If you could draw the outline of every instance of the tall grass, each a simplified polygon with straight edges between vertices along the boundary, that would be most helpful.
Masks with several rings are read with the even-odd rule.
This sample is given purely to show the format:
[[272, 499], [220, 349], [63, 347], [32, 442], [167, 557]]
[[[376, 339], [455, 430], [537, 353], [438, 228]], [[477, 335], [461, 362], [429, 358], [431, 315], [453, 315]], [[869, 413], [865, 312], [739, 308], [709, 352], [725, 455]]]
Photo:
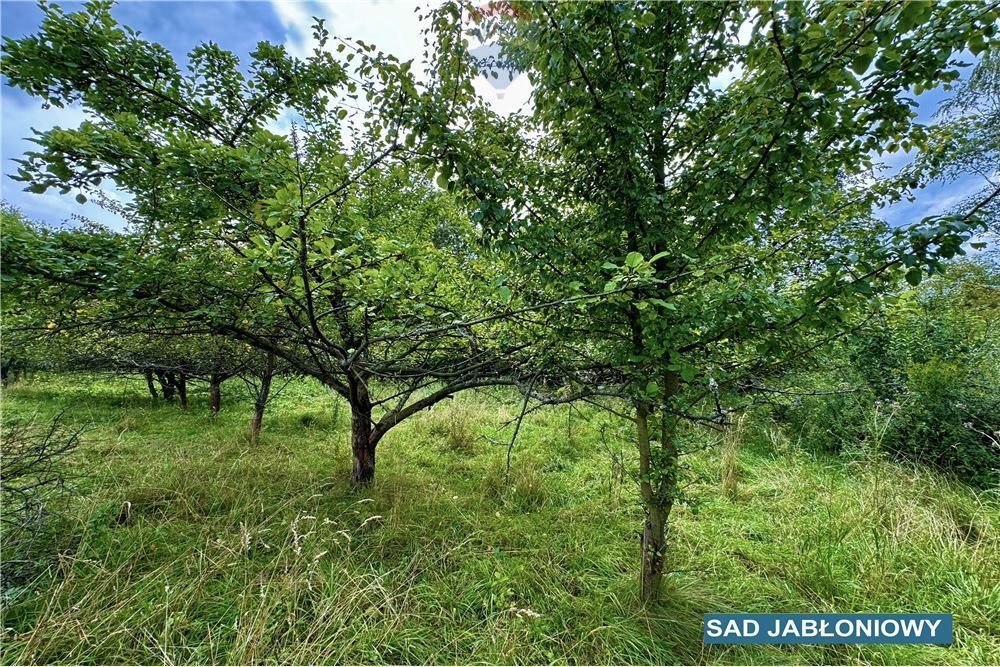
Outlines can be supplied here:
[[[609, 449], [629, 455], [628, 446], [593, 413], [576, 414], [569, 443], [565, 411], [532, 414], [521, 429], [506, 482], [507, 419], [518, 411], [500, 398], [466, 396], [454, 405], [469, 418], [430, 412], [392, 432], [380, 446], [378, 481], [362, 493], [348, 485], [349, 452], [346, 420], [333, 421], [329, 394], [309, 381], [288, 388], [269, 415], [260, 443], [250, 447], [240, 436], [249, 417], [250, 403], [228, 399], [218, 420], [209, 418], [206, 397], [194, 392], [190, 411], [151, 405], [138, 384], [42, 377], [5, 391], [4, 414], [51, 416], [66, 408], [66, 418], [93, 426], [75, 458], [86, 475], [72, 520], [81, 541], [4, 609], [0, 662], [11, 663], [414, 663], [589, 664], [710, 663], [995, 664], [1000, 662], [1000, 504], [995, 494], [977, 493], [920, 469], [860, 456], [838, 459], [806, 454], [765, 423], [748, 421], [734, 463], [723, 464], [716, 448], [690, 457], [693, 503], [677, 508], [671, 534], [671, 568], [661, 605], [646, 609], [636, 600], [640, 512], [626, 480], [624, 494], [608, 484]], [[942, 611], [956, 614], [954, 646], [762, 647], [706, 647], [701, 644], [701, 614], [716, 611]], [[718, 483], [725, 464], [740, 470], [738, 504], [728, 501]], [[458, 445], [450, 439], [455, 419], [473, 434]]]
[[722, 464], [722, 492], [725, 497], [731, 500], [735, 499], [738, 492], [740, 457], [747, 417], [746, 413], [740, 413], [732, 424], [728, 425], [723, 433], [721, 458]]

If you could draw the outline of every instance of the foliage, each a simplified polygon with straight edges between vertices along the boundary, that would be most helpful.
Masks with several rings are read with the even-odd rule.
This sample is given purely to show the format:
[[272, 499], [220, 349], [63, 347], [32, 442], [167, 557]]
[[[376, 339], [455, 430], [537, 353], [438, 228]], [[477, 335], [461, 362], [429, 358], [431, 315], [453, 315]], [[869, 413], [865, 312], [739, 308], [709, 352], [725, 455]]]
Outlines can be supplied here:
[[901, 405], [891, 436], [897, 452], [920, 461], [931, 463], [979, 485], [990, 486], [1000, 483], [1000, 448], [996, 443], [996, 432], [1000, 430], [1000, 396], [996, 390], [1000, 383], [1000, 346], [997, 335], [997, 324], [1000, 320], [1000, 270], [993, 265], [967, 263], [955, 266], [953, 272], [924, 286], [904, 300], [889, 314], [889, 345], [884, 356], [868, 356], [865, 367], [881, 375], [881, 399], [899, 401]]
[[[874, 178], [875, 153], [932, 149], [946, 130], [917, 124], [907, 94], [959, 80], [958, 53], [995, 46], [997, 8], [960, 3], [608, 3], [512, 4], [511, 11], [485, 12], [450, 2], [429, 13], [427, 77], [367, 44], [333, 38], [318, 20], [311, 55], [296, 59], [278, 45], [261, 43], [246, 62], [210, 43], [194, 47], [183, 69], [164, 48], [115, 23], [108, 2], [94, 0], [75, 13], [46, 4], [37, 34], [4, 41], [3, 67], [10, 84], [55, 106], [80, 104], [88, 119], [78, 127], [38, 133], [16, 176], [30, 191], [78, 190], [81, 201], [107, 178], [131, 195], [128, 233], [54, 231], [15, 225], [3, 238], [3, 259], [20, 295], [47, 289], [75, 327], [82, 313], [104, 323], [134, 316], [153, 325], [177, 326], [198, 349], [210, 347], [193, 333], [244, 343], [329, 387], [351, 405], [354, 481], [372, 483], [377, 444], [394, 428], [464, 389], [515, 384], [525, 395], [510, 448], [533, 405], [590, 401], [634, 423], [639, 488], [644, 509], [642, 598], [652, 600], [667, 569], [667, 521], [682, 492], [683, 420], [724, 427], [734, 405], [754, 400], [772, 381], [815, 360], [828, 346], [877, 319], [900, 281], [916, 286], [965, 249], [1000, 190], [988, 190], [971, 206], [894, 230], [876, 217], [876, 207], [901, 199], [934, 175], [933, 168]], [[475, 94], [472, 80], [486, 69], [466, 52], [470, 35], [498, 41], [505, 61], [526, 73], [534, 89], [532, 113], [501, 120]], [[955, 394], [937, 373], [910, 373], [903, 383], [920, 404], [910, 430], [916, 440], [958, 437], [926, 406]], [[554, 495], [535, 492], [537, 472], [520, 472], [512, 488], [525, 509], [548, 504]], [[497, 598], [509, 602], [512, 588], [503, 584]], [[275, 131], [278, 118], [290, 119], [288, 131]]]
[[956, 210], [966, 210], [987, 199], [987, 204], [981, 207], [980, 212], [994, 236], [1000, 234], [1000, 202], [996, 199], [988, 200], [988, 195], [997, 188], [996, 176], [1000, 169], [1000, 66], [1000, 58], [996, 50], [984, 50], [982, 42], [972, 51], [981, 57], [969, 77], [958, 86], [954, 95], [943, 104], [938, 114], [945, 121], [937, 139], [927, 152], [918, 159], [916, 167], [928, 169], [934, 177], [947, 181], [953, 181], [962, 176], [971, 176], [981, 181], [979, 190], [970, 194], [956, 206]]
[[991, 487], [1000, 482], [1000, 448], [996, 443], [1000, 410], [1000, 350], [996, 329], [1000, 316], [1000, 274], [995, 266], [985, 263], [955, 263], [949, 272], [905, 293], [888, 309], [882, 322], [855, 333], [829, 362], [836, 367], [836, 383], [816, 372], [796, 379], [795, 386], [825, 389], [822, 395], [800, 398], [780, 410], [786, 423], [800, 428], [802, 439], [821, 451], [836, 452], [863, 449], [874, 441], [871, 416], [876, 408], [889, 415], [881, 452], [929, 464], [979, 486]]
[[[33, 191], [78, 189], [82, 199], [106, 178], [133, 197], [127, 211], [133, 228], [129, 234], [108, 236], [19, 230], [4, 236], [4, 267], [26, 286], [56, 283], [121, 308], [173, 319], [245, 342], [320, 380], [350, 402], [355, 426], [355, 478], [366, 484], [374, 475], [375, 447], [386, 432], [420, 410], [463, 389], [511, 380], [503, 354], [516, 346], [485, 322], [467, 324], [485, 303], [504, 301], [496, 294], [498, 265], [471, 251], [473, 230], [451, 197], [434, 190], [423, 175], [405, 169], [404, 158], [420, 153], [422, 118], [447, 102], [434, 90], [418, 85], [410, 67], [362, 42], [333, 41], [321, 21], [315, 25], [315, 48], [307, 58], [292, 58], [283, 46], [261, 43], [246, 62], [210, 43], [192, 49], [185, 72], [165, 48], [114, 22], [108, 2], [94, 0], [73, 13], [45, 4], [38, 33], [4, 43], [3, 65], [8, 82], [56, 107], [80, 103], [88, 118], [78, 128], [54, 128], [35, 137], [39, 149], [24, 156], [17, 177]], [[276, 132], [273, 124], [281, 115], [292, 120], [288, 133]], [[377, 379], [391, 384], [381, 396], [371, 396]]]

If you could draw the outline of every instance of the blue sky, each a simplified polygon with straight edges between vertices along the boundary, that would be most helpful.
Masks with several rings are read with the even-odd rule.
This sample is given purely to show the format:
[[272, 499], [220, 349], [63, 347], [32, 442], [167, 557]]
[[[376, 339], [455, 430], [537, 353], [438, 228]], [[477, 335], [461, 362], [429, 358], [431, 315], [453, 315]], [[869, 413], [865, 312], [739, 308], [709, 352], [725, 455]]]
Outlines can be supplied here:
[[[339, 0], [335, 2], [268, 0], [123, 1], [112, 11], [119, 21], [140, 30], [147, 39], [161, 43], [181, 59], [198, 42], [213, 41], [241, 56], [250, 52], [261, 39], [286, 44], [292, 53], [305, 54], [310, 47], [312, 16], [324, 17], [332, 34], [368, 40], [404, 59], [419, 58], [422, 48], [421, 27], [415, 14], [416, 4], [408, 0]], [[46, 129], [57, 125], [74, 126], [84, 117], [78, 109], [41, 109], [39, 102], [5, 85], [0, 90], [3, 175], [0, 194], [30, 217], [54, 225], [80, 214], [117, 228], [122, 222], [90, 201], [82, 206], [74, 200], [75, 192], [63, 196], [51, 191], [43, 195], [27, 193], [6, 176], [17, 169], [13, 160], [30, 148], [31, 128]], [[968, 176], [949, 183], [935, 183], [920, 191], [914, 203], [902, 202], [881, 213], [892, 225], [904, 225], [926, 216], [941, 213], [982, 187], [980, 177]], [[18, 37], [35, 31], [42, 15], [33, 1], [0, 1], [0, 32], [7, 37]], [[518, 108], [527, 98], [526, 77], [519, 77], [508, 91], [497, 91], [484, 84], [480, 89], [500, 111]], [[919, 122], [928, 122], [947, 93], [937, 89], [917, 97]], [[906, 163], [909, 157], [902, 153], [881, 158], [893, 171]], [[79, 4], [69, 2], [60, 4], [71, 10]]]

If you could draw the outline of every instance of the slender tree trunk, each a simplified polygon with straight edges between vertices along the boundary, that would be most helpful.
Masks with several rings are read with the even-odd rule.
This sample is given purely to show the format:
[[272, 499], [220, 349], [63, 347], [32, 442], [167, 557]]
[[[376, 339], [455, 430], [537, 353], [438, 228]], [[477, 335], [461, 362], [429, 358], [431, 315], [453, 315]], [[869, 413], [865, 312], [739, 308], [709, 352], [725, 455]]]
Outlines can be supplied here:
[[221, 406], [221, 390], [222, 378], [217, 374], [212, 374], [210, 377], [210, 413], [213, 418], [218, 416]]
[[363, 379], [351, 382], [351, 394], [350, 398], [352, 427], [351, 434], [353, 461], [352, 479], [355, 484], [364, 486], [373, 483], [375, 471], [375, 442], [373, 438], [372, 419], [372, 407], [367, 387]]
[[184, 373], [182, 372], [177, 375], [177, 388], [181, 409], [187, 409], [188, 405], [187, 386], [187, 379]]
[[655, 599], [662, 577], [665, 548], [665, 518], [660, 510], [656, 495], [656, 489], [650, 477], [653, 471], [649, 422], [649, 407], [645, 402], [636, 401], [634, 405], [636, 418], [636, 434], [639, 457], [640, 489], [645, 513], [645, 519], [641, 544], [641, 560], [640, 589], [641, 597], [644, 602], [649, 602]]
[[144, 375], [146, 382], [147, 388], [150, 394], [154, 401], [158, 400], [159, 396], [156, 389], [154, 382], [154, 376], [151, 370], [144, 371]]
[[266, 365], [264, 371], [261, 375], [261, 380], [255, 400], [253, 417], [251, 423], [250, 439], [252, 444], [256, 444], [259, 438], [262, 428], [262, 423], [265, 411], [269, 398], [273, 376], [274, 376], [275, 356], [273, 353], [268, 353]]
[[[665, 569], [668, 553], [668, 532], [669, 518], [677, 493], [678, 451], [676, 440], [676, 417], [661, 409], [659, 447], [661, 448], [654, 468], [650, 427], [650, 410], [646, 403], [637, 400], [635, 404], [637, 432], [637, 441], [640, 458], [640, 487], [645, 513], [642, 541], [640, 591], [642, 600], [646, 603], [653, 602], [657, 597]], [[668, 373], [663, 382], [663, 390], [667, 401], [676, 394], [679, 386], [676, 373]]]

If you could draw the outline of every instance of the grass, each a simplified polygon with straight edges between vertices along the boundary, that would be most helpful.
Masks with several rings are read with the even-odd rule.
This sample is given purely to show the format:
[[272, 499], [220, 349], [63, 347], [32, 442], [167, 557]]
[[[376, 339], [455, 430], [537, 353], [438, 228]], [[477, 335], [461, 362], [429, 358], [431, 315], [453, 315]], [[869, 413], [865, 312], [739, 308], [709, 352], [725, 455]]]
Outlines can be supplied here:
[[[628, 476], [628, 445], [599, 414], [558, 409], [533, 414], [522, 428], [509, 477], [506, 473], [507, 420], [519, 411], [516, 399], [486, 394], [460, 395], [394, 430], [379, 447], [378, 482], [363, 493], [349, 487], [348, 411], [319, 386], [306, 381], [290, 386], [268, 413], [261, 442], [251, 447], [245, 438], [251, 405], [230, 384], [220, 419], [210, 420], [205, 393], [195, 391], [189, 411], [152, 404], [139, 381], [43, 376], [4, 391], [4, 420], [35, 417], [42, 423], [65, 409], [67, 421], [90, 426], [74, 459], [78, 496], [67, 510], [77, 541], [34, 584], [19, 591], [4, 611], [1, 663], [119, 664], [124, 663], [560, 663], [999, 664], [1000, 655], [1000, 502], [995, 494], [978, 494], [918, 468], [894, 465], [870, 457], [820, 458], [809, 455], [772, 423], [748, 420], [741, 442], [726, 458], [712, 447], [689, 457], [692, 502], [676, 508], [671, 533], [673, 573], [666, 579], [662, 604], [645, 610], [637, 601], [637, 555], [641, 517]], [[703, 612], [954, 612], [956, 642], [951, 646], [864, 646], [704, 647], [700, 641]]]

